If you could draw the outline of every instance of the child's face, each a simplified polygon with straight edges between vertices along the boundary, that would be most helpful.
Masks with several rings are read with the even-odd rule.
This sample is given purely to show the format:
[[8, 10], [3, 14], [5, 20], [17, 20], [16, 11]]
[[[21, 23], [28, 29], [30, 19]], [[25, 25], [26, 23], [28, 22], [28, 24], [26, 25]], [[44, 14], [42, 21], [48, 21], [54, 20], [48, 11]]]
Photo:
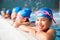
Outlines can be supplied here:
[[48, 29], [52, 22], [48, 20], [50, 19], [43, 17], [40, 18], [37, 18], [36, 21], [36, 26], [39, 27], [40, 30], [44, 31]]
[[15, 21], [16, 22], [20, 24], [24, 22], [25, 18], [24, 20], [24, 17], [19, 14], [17, 14], [17, 17]]
[[9, 14], [7, 14], [3, 17], [8, 18], [10, 18], [11, 15]]
[[15, 20], [17, 15], [15, 12], [12, 12], [11, 17], [12, 20]]
[[6, 16], [5, 15], [4, 11], [2, 14], [1, 12], [2, 16]]

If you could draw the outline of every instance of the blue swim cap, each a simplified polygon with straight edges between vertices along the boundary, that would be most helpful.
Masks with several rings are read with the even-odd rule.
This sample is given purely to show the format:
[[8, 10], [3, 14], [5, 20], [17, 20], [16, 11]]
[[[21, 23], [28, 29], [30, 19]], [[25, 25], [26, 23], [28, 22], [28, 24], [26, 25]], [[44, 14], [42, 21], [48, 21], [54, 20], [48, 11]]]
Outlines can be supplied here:
[[11, 15], [12, 12], [9, 8], [6, 12], [6, 13]]
[[14, 7], [12, 11], [17, 13], [22, 9], [19, 7], [15, 7], [15, 9]]
[[38, 17], [45, 17], [49, 19], [49, 20], [53, 20], [52, 19], [50, 16], [43, 13], [41, 13], [36, 16]]
[[41, 8], [40, 11], [46, 11], [53, 16], [52, 11], [51, 9], [47, 8]]
[[51, 14], [50, 16], [49, 13], [46, 11], [37, 11], [36, 14], [36, 18], [39, 17], [45, 17], [49, 19], [50, 21], [52, 18]]
[[32, 11], [30, 11], [32, 10], [28, 8], [24, 8], [24, 9], [18, 12], [18, 14], [23, 15], [21, 16], [29, 18]]

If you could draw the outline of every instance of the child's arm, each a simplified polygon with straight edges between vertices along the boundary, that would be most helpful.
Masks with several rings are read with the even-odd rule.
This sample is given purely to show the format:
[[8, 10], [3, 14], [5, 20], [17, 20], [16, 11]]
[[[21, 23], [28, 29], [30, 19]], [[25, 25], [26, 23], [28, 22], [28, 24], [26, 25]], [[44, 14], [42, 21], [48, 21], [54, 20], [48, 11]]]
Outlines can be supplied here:
[[20, 24], [16, 22], [13, 22], [13, 26], [16, 28], [18, 28]]
[[54, 29], [51, 29], [47, 31], [47, 36], [48, 40], [55, 40], [56, 33]]
[[26, 26], [23, 25], [19, 26], [18, 30], [21, 30], [28, 33], [34, 34], [35, 32], [35, 30], [29, 26]]
[[38, 36], [36, 37], [40, 40], [55, 40], [55, 30], [51, 29], [50, 29], [46, 32], [40, 32], [38, 35], [37, 33]]

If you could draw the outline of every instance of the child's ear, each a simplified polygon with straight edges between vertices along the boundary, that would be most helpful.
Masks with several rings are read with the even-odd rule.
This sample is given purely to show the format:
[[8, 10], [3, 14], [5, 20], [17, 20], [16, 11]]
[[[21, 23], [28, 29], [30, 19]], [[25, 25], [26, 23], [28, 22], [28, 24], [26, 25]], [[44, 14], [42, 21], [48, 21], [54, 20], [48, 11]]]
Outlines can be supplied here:
[[52, 21], [50, 21], [50, 27], [52, 25]]

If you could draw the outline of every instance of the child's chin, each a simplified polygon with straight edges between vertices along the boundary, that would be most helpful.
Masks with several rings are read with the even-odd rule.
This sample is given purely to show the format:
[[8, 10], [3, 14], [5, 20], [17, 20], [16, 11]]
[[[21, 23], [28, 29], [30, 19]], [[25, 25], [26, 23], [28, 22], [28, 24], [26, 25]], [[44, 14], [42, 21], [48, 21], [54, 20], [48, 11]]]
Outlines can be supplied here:
[[43, 31], [46, 30], [42, 28], [39, 30]]

